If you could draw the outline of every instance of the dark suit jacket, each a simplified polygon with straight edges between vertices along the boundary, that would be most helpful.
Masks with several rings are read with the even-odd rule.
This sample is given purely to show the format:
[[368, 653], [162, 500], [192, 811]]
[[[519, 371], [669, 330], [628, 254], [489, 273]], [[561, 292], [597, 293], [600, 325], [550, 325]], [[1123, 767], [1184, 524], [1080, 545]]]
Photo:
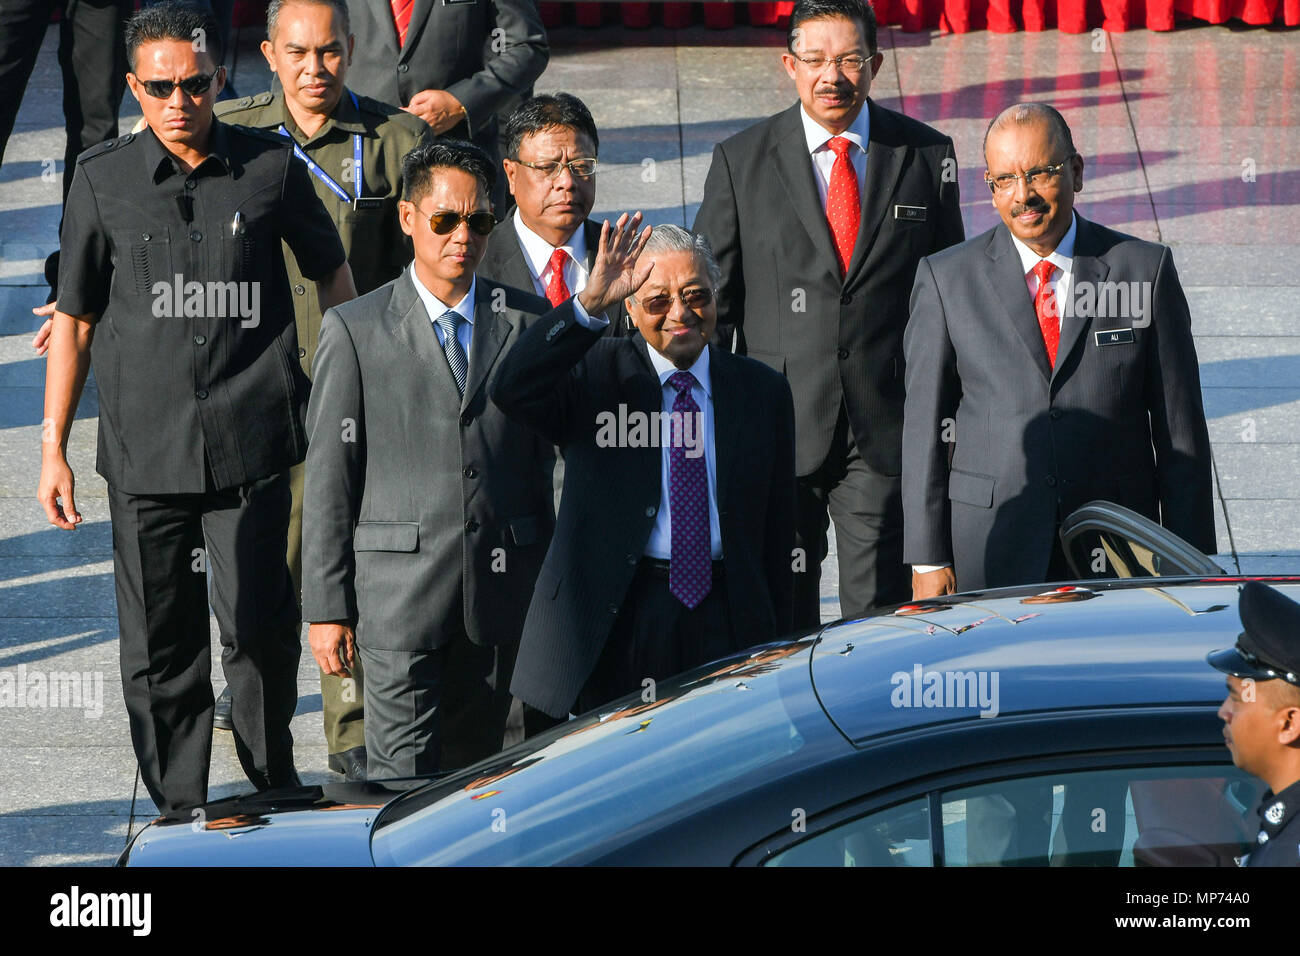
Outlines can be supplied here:
[[[737, 352], [748, 354], [785, 373], [793, 390], [796, 418], [798, 475], [811, 474], [826, 458], [842, 400], [846, 405], [856, 444], [868, 466], [883, 474], [899, 474], [903, 402], [902, 334], [908, 317], [907, 303], [918, 259], [963, 240], [953, 141], [928, 126], [869, 101], [869, 137], [859, 233], [846, 278], [841, 278], [797, 104], [716, 146], [694, 230], [708, 236], [724, 275], [718, 305], [720, 342], [735, 328]], [[924, 219], [900, 218], [911, 214], [899, 206], [924, 208]]]
[[[563, 450], [567, 471], [557, 530], [532, 596], [511, 688], [516, 697], [558, 718], [569, 711], [598, 660], [645, 549], [661, 500], [661, 449], [657, 447], [601, 447], [596, 443], [600, 412], [662, 411], [662, 391], [642, 337], [604, 338], [576, 323], [571, 300], [537, 322], [502, 362], [491, 397], [508, 415], [533, 427]], [[792, 618], [792, 553], [794, 528], [793, 413], [789, 389], [779, 376], [758, 363], [714, 348], [710, 356], [717, 469], [716, 481], [727, 599], [734, 633], [745, 645], [767, 641], [790, 629]]]
[[479, 277], [465, 398], [460, 399], [444, 352], [408, 272], [371, 293], [325, 312], [313, 373], [303, 515], [303, 615], [309, 621], [355, 620], [358, 642], [383, 650], [436, 649], [463, 630], [475, 644], [495, 645], [518, 640], [525, 607], [553, 529], [551, 478], [553, 449], [530, 430], [511, 421], [489, 402], [486, 384], [499, 360], [531, 320], [547, 308], [546, 300], [512, 289], [504, 289], [504, 310], [492, 310], [496, 284]]
[[[533, 292], [536, 288], [513, 223], [514, 206], [505, 215], [489, 237], [487, 248], [476, 273], [502, 284]], [[608, 310], [606, 317], [611, 321], [604, 334], [614, 337], [636, 334], [635, 327], [631, 325], [622, 302]], [[602, 224], [588, 219], [584, 224], [587, 253], [585, 265], [589, 272], [594, 264]]]
[[[922, 261], [917, 274], [906, 337], [907, 387], [903, 482], [905, 561], [915, 564], [953, 563], [959, 590], [1044, 581], [1056, 522], [1090, 499], [1111, 500], [1155, 519], [1208, 555], [1216, 552], [1208, 438], [1188, 308], [1168, 249], [1078, 218], [1070, 300], [1079, 304], [1079, 315], [1063, 315], [1056, 365], [1050, 368], [1020, 259], [1004, 225]], [[1145, 319], [1130, 306], [1127, 315], [1116, 315], [1118, 283], [1145, 283], [1151, 302]], [[1088, 287], [1102, 292], [1091, 305], [1080, 297]], [[1122, 330], [1115, 336], [1104, 335], [1099, 345], [1097, 331]]]
[[447, 90], [467, 109], [469, 128], [462, 124], [449, 131], [448, 135], [471, 139], [497, 157], [497, 114], [511, 99], [532, 86], [548, 64], [549, 48], [536, 3], [531, 0], [415, 0], [405, 45], [399, 49], [389, 0], [353, 0], [349, 5], [351, 27], [356, 37], [355, 54], [347, 76], [350, 89], [396, 106], [406, 106], [413, 95], [425, 89]]

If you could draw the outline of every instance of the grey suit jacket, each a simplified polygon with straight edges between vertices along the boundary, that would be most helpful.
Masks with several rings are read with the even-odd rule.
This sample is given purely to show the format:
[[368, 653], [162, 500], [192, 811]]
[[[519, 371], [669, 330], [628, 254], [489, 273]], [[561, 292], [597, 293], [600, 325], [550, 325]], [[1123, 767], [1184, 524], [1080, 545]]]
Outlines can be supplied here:
[[[489, 237], [487, 248], [477, 270], [477, 274], [502, 284], [534, 292], [536, 288], [513, 223], [514, 207], [512, 206]], [[636, 329], [631, 324], [622, 302], [606, 311], [606, 317], [611, 321], [604, 334], [613, 337], [636, 334]], [[587, 253], [586, 267], [589, 271], [594, 264], [602, 223], [588, 220], [584, 224]]]
[[[498, 362], [528, 324], [548, 308], [544, 299], [479, 278], [465, 398], [460, 399], [444, 351], [407, 272], [371, 293], [325, 312], [313, 373], [303, 515], [303, 613], [306, 621], [355, 621], [358, 642], [381, 650], [435, 649], [462, 631], [475, 643], [493, 646], [518, 639], [536, 575], [548, 546], [554, 523], [551, 487], [552, 447], [525, 427], [510, 421], [489, 401], [486, 386]], [[494, 295], [505, 309], [493, 312]]]
[[855, 443], [867, 465], [886, 475], [899, 475], [903, 400], [902, 334], [908, 317], [907, 304], [918, 259], [964, 239], [952, 139], [917, 121], [869, 102], [869, 139], [859, 232], [846, 277], [841, 276], [797, 104], [716, 145], [694, 229], [708, 237], [724, 275], [718, 298], [718, 340], [725, 344], [734, 330], [737, 352], [757, 358], [788, 377], [795, 404], [798, 475], [808, 475], [825, 461], [841, 405], [846, 406]]
[[356, 37], [355, 55], [347, 76], [350, 89], [396, 106], [406, 106], [413, 95], [425, 89], [448, 90], [467, 109], [469, 126], [454, 127], [447, 135], [469, 138], [497, 156], [497, 112], [532, 85], [548, 64], [549, 48], [536, 3], [529, 0], [415, 0], [405, 44], [399, 49], [389, 0], [353, 0], [349, 5], [351, 27]]
[[[1209, 555], [1216, 551], [1208, 437], [1188, 308], [1168, 248], [1111, 230], [1079, 217], [1070, 298], [1076, 314], [1063, 316], [1056, 365], [1051, 368], [1017, 253], [1005, 225], [923, 260], [918, 268], [905, 340], [907, 370], [903, 473], [905, 561], [914, 564], [953, 563], [959, 590], [1044, 581], [1057, 522], [1089, 499], [1111, 500], [1155, 519]], [[1135, 306], [1149, 296], [1144, 314]]]

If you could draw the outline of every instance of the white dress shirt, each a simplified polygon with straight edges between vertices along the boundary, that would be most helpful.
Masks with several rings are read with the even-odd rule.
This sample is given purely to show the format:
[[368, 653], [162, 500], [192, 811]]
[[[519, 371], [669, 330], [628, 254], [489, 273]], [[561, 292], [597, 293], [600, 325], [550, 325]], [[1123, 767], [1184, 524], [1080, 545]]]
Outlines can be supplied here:
[[476, 287], [476, 277], [472, 278], [469, 290], [459, 302], [453, 305], [441, 302], [422, 282], [415, 271], [414, 261], [409, 268], [414, 287], [432, 323], [439, 342], [445, 349], [444, 332], [436, 321], [449, 310], [457, 312], [465, 321], [457, 325], [457, 338], [463, 349], [468, 360], [471, 353]]
[[563, 271], [564, 281], [571, 295], [576, 295], [585, 289], [588, 277], [586, 264], [588, 251], [586, 246], [584, 225], [580, 224], [566, 242], [559, 246], [553, 246], [524, 224], [517, 207], [512, 220], [522, 250], [524, 259], [532, 277], [536, 292], [544, 297], [552, 278], [551, 258], [555, 248], [564, 249], [569, 255]]
[[[672, 437], [671, 411], [679, 391], [667, 380], [680, 369], [652, 348], [647, 348], [650, 361], [661, 383], [662, 407], [660, 442], [661, 460], [661, 497], [655, 523], [645, 547], [645, 556], [663, 560], [671, 559], [670, 454]], [[723, 558], [716, 488], [717, 467], [714, 434], [714, 415], [709, 367], [709, 350], [707, 345], [688, 371], [697, 379], [690, 391], [702, 414], [703, 422], [704, 454], [707, 474], [711, 558], [715, 561]]]
[[830, 178], [836, 156], [828, 144], [835, 135], [839, 135], [853, 144], [848, 154], [856, 175], [860, 198], [864, 184], [866, 164], [866, 153], [869, 143], [869, 111], [866, 102], [852, 124], [842, 133], [833, 135], [810, 117], [801, 104], [800, 111], [807, 145], [813, 164], [818, 191], [823, 210], [827, 203]]
[[[1071, 289], [1072, 265], [1077, 228], [1077, 218], [1072, 211], [1072, 221], [1069, 229], [1056, 248], [1045, 258], [1058, 268], [1060, 274], [1054, 273], [1048, 284], [1056, 293], [1060, 322], [1060, 341], [1065, 341], [1068, 323], [1075, 321], [1071, 309], [1067, 308]], [[1027, 287], [1032, 301], [1036, 297], [1039, 283], [1033, 269], [1042, 258], [1012, 233], [1010, 237], [1020, 257]], [[918, 573], [926, 573], [952, 566], [946, 563], [937, 565], [913, 565], [913, 570]], [[1058, 350], [1058, 359], [1062, 356]]]

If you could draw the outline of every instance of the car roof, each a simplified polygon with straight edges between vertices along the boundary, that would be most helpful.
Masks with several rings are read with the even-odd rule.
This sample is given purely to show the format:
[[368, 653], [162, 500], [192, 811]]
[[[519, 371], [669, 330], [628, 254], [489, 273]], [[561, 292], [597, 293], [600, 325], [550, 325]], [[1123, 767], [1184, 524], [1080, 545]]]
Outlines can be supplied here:
[[[1241, 627], [1237, 609], [1238, 581], [1229, 579], [1139, 582], [1095, 582], [1085, 587], [1040, 586], [1005, 589], [903, 607], [897, 612], [828, 627], [813, 653], [811, 679], [827, 714], [848, 739], [859, 745], [929, 725], [1004, 715], [1081, 709], [1216, 703], [1224, 698], [1224, 675], [1204, 662], [1208, 651], [1234, 644]], [[1300, 598], [1300, 583], [1282, 583], [1283, 592]]]

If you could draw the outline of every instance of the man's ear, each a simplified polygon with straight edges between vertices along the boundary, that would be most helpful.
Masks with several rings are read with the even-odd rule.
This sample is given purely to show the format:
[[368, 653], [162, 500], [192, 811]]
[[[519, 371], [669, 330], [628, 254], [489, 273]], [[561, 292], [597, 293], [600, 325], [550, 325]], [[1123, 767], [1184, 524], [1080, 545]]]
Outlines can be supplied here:
[[1277, 715], [1279, 720], [1279, 743], [1288, 746], [1300, 744], [1300, 706], [1290, 705], [1280, 709]]
[[133, 72], [127, 72], [126, 77], [128, 86], [134, 98], [140, 103], [141, 98], [139, 82]]
[[515, 196], [515, 176], [518, 170], [517, 164], [512, 160], [508, 158], [502, 158], [502, 165], [505, 175], [509, 192], [511, 196]]
[[272, 74], [277, 73], [273, 43], [268, 39], [264, 39], [260, 44], [260, 49], [263, 54], [269, 69]]
[[355, 43], [355, 35], [349, 34], [347, 41], [347, 66], [352, 66]]
[[413, 235], [416, 208], [414, 203], [403, 199], [399, 201], [398, 207], [399, 219], [399, 224], [403, 232], [408, 236]]

